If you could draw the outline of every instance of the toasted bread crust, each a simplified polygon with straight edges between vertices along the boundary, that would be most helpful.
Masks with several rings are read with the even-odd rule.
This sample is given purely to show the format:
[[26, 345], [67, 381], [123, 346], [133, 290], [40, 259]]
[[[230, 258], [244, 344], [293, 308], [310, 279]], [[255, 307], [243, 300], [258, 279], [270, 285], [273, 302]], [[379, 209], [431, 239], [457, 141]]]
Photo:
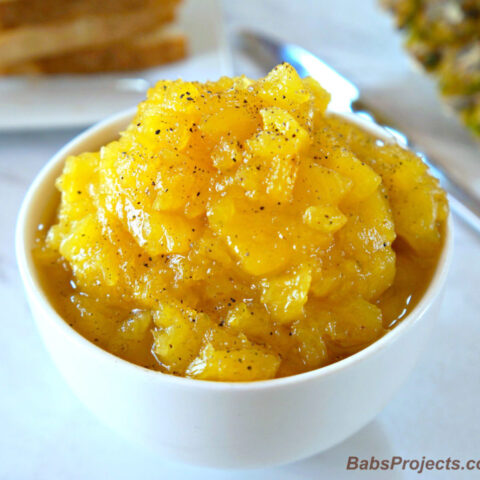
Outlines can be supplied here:
[[104, 15], [124, 12], [171, 4], [172, 0], [117, 0], [113, 1], [99, 0], [70, 0], [66, 1], [58, 0], [24, 0], [4, 1], [0, 0], [0, 29], [7, 29], [16, 28], [22, 26], [40, 24], [45, 22], [62, 21], [76, 18], [85, 15]]
[[11, 65], [39, 58], [64, 54], [69, 52], [115, 42], [152, 29], [173, 20], [175, 14], [176, 0], [171, 0], [158, 7], [143, 9], [125, 13], [119, 13], [104, 15], [88, 15], [64, 22], [56, 22], [26, 27], [0, 32], [0, 68], [5, 68]]
[[180, 34], [173, 34], [150, 41], [142, 41], [142, 37], [134, 41], [123, 41], [108, 45], [83, 49], [70, 54], [62, 54], [49, 57], [22, 62], [8, 67], [0, 71], [4, 74], [33, 74], [88, 73], [142, 69], [185, 58], [186, 52], [186, 41], [184, 36]]

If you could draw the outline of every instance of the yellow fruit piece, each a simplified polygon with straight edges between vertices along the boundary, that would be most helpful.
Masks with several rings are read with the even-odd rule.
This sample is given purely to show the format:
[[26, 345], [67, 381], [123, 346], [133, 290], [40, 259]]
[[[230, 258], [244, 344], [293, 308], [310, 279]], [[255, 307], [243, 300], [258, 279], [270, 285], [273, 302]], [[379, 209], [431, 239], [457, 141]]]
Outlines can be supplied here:
[[266, 181], [266, 192], [271, 196], [273, 200], [280, 201], [289, 201], [294, 187], [297, 171], [297, 167], [295, 158], [290, 158], [272, 157], [271, 173]]
[[354, 204], [367, 198], [375, 192], [381, 183], [381, 177], [372, 169], [367, 165], [359, 160], [353, 153], [343, 150], [337, 150], [323, 161], [323, 165], [336, 171], [342, 175], [352, 180], [352, 186], [346, 199], [348, 204]]
[[347, 177], [340, 174], [334, 170], [324, 167], [309, 159], [300, 165], [298, 176], [297, 178], [295, 196], [299, 199], [310, 205], [317, 204], [338, 205], [342, 199], [352, 187], [353, 182]]
[[153, 312], [153, 320], [157, 329], [153, 331], [154, 339], [153, 350], [160, 362], [173, 373], [183, 373], [188, 366], [198, 354], [202, 344], [203, 335], [208, 328], [212, 326], [210, 320], [207, 315], [174, 302], [168, 303], [166, 302], [161, 305], [159, 310]]
[[235, 136], [241, 141], [248, 138], [255, 133], [258, 125], [258, 117], [253, 115], [245, 108], [223, 107], [218, 111], [210, 114], [200, 122], [199, 127], [202, 133], [213, 140], [223, 137], [227, 137], [233, 132], [235, 132]]
[[271, 329], [270, 329], [268, 312], [263, 308], [248, 306], [243, 302], [237, 304], [229, 310], [226, 319], [226, 324], [234, 330], [238, 332], [242, 332], [249, 338], [261, 338], [267, 335]]
[[315, 107], [314, 107], [316, 115], [320, 115], [324, 113], [331, 99], [331, 95], [315, 80], [311, 77], [307, 77], [303, 79], [304, 86], [312, 93]]
[[155, 88], [150, 88], [147, 94], [148, 103], [152, 105], [160, 105], [167, 110], [173, 110], [175, 113], [179, 111], [190, 114], [195, 113], [198, 109], [196, 102], [199, 100], [201, 93], [194, 82], [185, 82], [178, 80], [176, 81], [162, 81], [157, 84]]
[[[279, 270], [287, 263], [290, 255], [290, 249], [285, 239], [279, 238], [275, 225], [272, 221], [271, 216], [266, 211], [251, 205], [249, 209], [242, 211], [236, 208], [232, 200], [225, 198], [221, 198], [213, 205], [208, 213], [209, 224], [213, 231], [222, 237], [233, 253], [238, 259], [243, 270], [251, 275], [258, 276]], [[255, 215], [251, 213], [250, 209], [255, 211]], [[248, 224], [248, 229], [244, 227]]]
[[[95, 181], [98, 172], [99, 158], [99, 153], [85, 153], [76, 157], [72, 157], [67, 158], [62, 175], [57, 179], [56, 184], [57, 188], [62, 191], [63, 203], [65, 206], [81, 208], [85, 207], [85, 197], [89, 195], [88, 188], [85, 192], [84, 187]], [[71, 210], [70, 215], [76, 215]]]
[[236, 350], [218, 350], [214, 348], [212, 344], [207, 344], [202, 350], [199, 356], [191, 364], [186, 372], [188, 376], [203, 380], [226, 381], [250, 381], [274, 378], [280, 364], [280, 358], [276, 355], [266, 351], [259, 347], [244, 348]]
[[[163, 211], [179, 211], [186, 214], [190, 217], [201, 215], [205, 211], [206, 195], [208, 188], [208, 175], [205, 169], [199, 170], [198, 165], [187, 156], [178, 153], [174, 155], [170, 152], [160, 152], [159, 157], [159, 164], [150, 187], [154, 196], [152, 207], [156, 210]], [[196, 215], [188, 214], [196, 210]]]
[[153, 325], [151, 312], [135, 309], [130, 313], [117, 330], [110, 335], [107, 347], [111, 352], [121, 356], [126, 359], [132, 361], [137, 361], [141, 360], [144, 365], [148, 365], [150, 357], [147, 353], [147, 349], [151, 345], [153, 338], [151, 333], [151, 329]]
[[[293, 117], [290, 113], [277, 107], [269, 107], [260, 111], [263, 121], [263, 130], [247, 141], [246, 146], [252, 157], [260, 160], [260, 164], [264, 168], [260, 174], [251, 168], [254, 177], [253, 184], [242, 182], [247, 190], [257, 189], [259, 181], [255, 177], [265, 178], [263, 179], [267, 194], [277, 201], [286, 201], [290, 199], [294, 187], [298, 167], [296, 155], [310, 143], [308, 134]], [[249, 178], [248, 166], [239, 172], [239, 178]]]
[[175, 147], [179, 151], [185, 148], [191, 136], [190, 130], [193, 122], [186, 116], [179, 117], [169, 112], [165, 112], [160, 106], [145, 103], [140, 105], [138, 113], [134, 120], [138, 126], [138, 133], [136, 134], [143, 144], [152, 152], [157, 152], [161, 150], [163, 145], [167, 143]]
[[315, 206], [311, 206], [306, 209], [303, 218], [304, 222], [312, 228], [323, 233], [334, 233], [343, 227], [347, 221], [347, 217], [342, 213], [338, 207], [326, 205], [319, 205]]
[[[100, 227], [91, 214], [76, 222], [69, 235], [64, 237], [59, 248], [59, 252], [70, 264], [75, 265], [73, 271], [76, 277], [84, 284], [88, 284], [92, 279], [96, 282], [110, 286], [114, 285], [118, 282], [119, 276], [119, 271], [114, 247], [108, 242], [104, 241], [104, 236]], [[54, 229], [51, 236], [55, 235]]]
[[333, 319], [329, 322], [326, 334], [333, 342], [342, 347], [356, 347], [366, 345], [378, 338], [384, 331], [382, 321], [382, 312], [378, 307], [361, 298], [357, 298], [332, 307]]
[[[298, 348], [302, 361], [305, 366], [305, 370], [309, 370], [321, 367], [327, 363], [329, 357], [326, 343], [324, 339], [325, 331], [324, 324], [325, 320], [321, 321], [317, 319], [310, 319], [312, 320], [298, 321], [292, 325], [292, 331], [293, 337], [298, 344]], [[328, 312], [318, 312], [322, 316], [328, 315]]]
[[361, 202], [344, 210], [349, 216], [349, 220], [345, 225], [338, 233], [338, 240], [346, 252], [355, 257], [362, 258], [371, 254], [381, 249], [390, 247], [396, 237], [395, 228], [390, 207], [382, 192], [377, 192]]
[[216, 146], [212, 152], [212, 161], [214, 166], [220, 170], [227, 171], [233, 168], [242, 161], [243, 155], [239, 142], [236, 138], [231, 138], [227, 139], [223, 138]]
[[263, 282], [263, 290], [261, 300], [265, 305], [274, 319], [281, 323], [288, 323], [299, 318], [303, 315], [303, 307], [307, 301], [309, 288], [311, 283], [311, 270], [306, 266], [300, 266], [298, 269], [290, 274], [280, 276]]
[[192, 230], [191, 224], [182, 217], [178, 215], [151, 211], [150, 215], [146, 215], [134, 208], [130, 209], [127, 205], [126, 212], [128, 229], [132, 236], [136, 239], [138, 244], [150, 255], [155, 256], [160, 254], [181, 253], [188, 251], [191, 242], [196, 236]]
[[134, 310], [131, 314], [121, 325], [119, 329], [119, 334], [125, 339], [136, 341], [141, 341], [144, 337], [148, 330], [152, 325], [152, 315], [150, 311]]
[[[270, 107], [259, 110], [262, 118], [264, 130], [274, 135], [280, 136], [280, 142], [284, 142], [282, 145], [282, 153], [289, 154], [293, 154], [298, 153], [301, 149], [306, 147], [310, 143], [310, 139], [306, 130], [302, 128], [292, 115], [286, 111], [278, 107]], [[274, 153], [271, 149], [270, 153]]]
[[295, 105], [301, 105], [311, 100], [312, 95], [300, 78], [295, 70], [291, 65], [284, 63], [276, 67], [263, 79], [259, 83], [258, 96], [270, 105], [278, 106], [281, 108], [290, 108]]

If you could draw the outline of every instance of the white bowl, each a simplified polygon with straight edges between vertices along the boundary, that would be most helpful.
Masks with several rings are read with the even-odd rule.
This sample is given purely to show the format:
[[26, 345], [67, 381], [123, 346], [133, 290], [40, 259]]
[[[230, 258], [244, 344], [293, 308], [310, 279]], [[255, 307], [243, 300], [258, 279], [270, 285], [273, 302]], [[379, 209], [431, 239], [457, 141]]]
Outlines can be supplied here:
[[[431, 284], [419, 303], [399, 325], [380, 339], [355, 355], [323, 368], [286, 378], [244, 383], [220, 383], [176, 377], [142, 368], [107, 353], [78, 334], [56, 312], [42, 291], [32, 258], [33, 240], [37, 226], [42, 220], [42, 214], [55, 194], [54, 180], [61, 172], [66, 156], [94, 150], [114, 139], [134, 115], [131, 109], [94, 126], [73, 140], [51, 159], [39, 174], [28, 191], [19, 215], [16, 234], [16, 248], [18, 263], [32, 312], [45, 344], [57, 366], [72, 389], [91, 411], [107, 424], [130, 439], [141, 441], [155, 450], [162, 458], [191, 464], [222, 468], [262, 467], [288, 463], [320, 452], [342, 441], [368, 423], [383, 407], [411, 371], [437, 316], [440, 295], [446, 276], [452, 249], [451, 221], [448, 222], [445, 246]], [[357, 118], [359, 123], [389, 141], [386, 131]]]

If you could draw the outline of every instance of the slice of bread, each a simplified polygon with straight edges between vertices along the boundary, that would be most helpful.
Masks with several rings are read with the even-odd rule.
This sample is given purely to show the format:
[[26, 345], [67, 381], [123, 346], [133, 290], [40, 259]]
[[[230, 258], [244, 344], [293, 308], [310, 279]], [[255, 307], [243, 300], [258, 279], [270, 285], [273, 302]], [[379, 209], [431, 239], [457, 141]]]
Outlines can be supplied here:
[[107, 45], [91, 47], [66, 54], [61, 54], [14, 64], [0, 71], [5, 74], [37, 74], [46, 73], [50, 74], [69, 73], [88, 73], [142, 69], [181, 59], [186, 55], [186, 41], [184, 35], [169, 27], [164, 27], [136, 37]]
[[88, 15], [101, 15], [119, 13], [152, 7], [155, 7], [171, 3], [171, 0], [55, 0], [0, 0], [0, 29], [9, 29], [21, 26], [71, 19], [81, 16]]
[[67, 21], [48, 23], [11, 29], [0, 32], [0, 69], [4, 69], [8, 66], [44, 57], [64, 54], [73, 51], [107, 44], [148, 31], [173, 19], [177, 0], [171, 0], [161, 5], [132, 11], [132, 12], [103, 15], [87, 15]]

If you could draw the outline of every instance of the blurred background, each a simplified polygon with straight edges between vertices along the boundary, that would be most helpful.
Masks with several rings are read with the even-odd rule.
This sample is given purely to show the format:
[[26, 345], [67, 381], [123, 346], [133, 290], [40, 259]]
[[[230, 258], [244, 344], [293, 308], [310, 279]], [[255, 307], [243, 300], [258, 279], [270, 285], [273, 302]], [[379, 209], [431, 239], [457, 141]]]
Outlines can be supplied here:
[[[141, 101], [148, 87], [158, 79], [179, 77], [203, 81], [225, 75], [263, 76], [266, 71], [239, 47], [238, 32], [248, 28], [282, 41], [298, 44], [319, 56], [357, 84], [368, 103], [388, 115], [404, 133], [429, 152], [480, 195], [480, 2], [476, 0], [190, 0], [119, 0], [115, 3], [96, 0], [0, 0], [0, 298], [2, 325], [0, 341], [0, 479], [169, 478], [246, 478], [244, 473], [207, 471], [167, 464], [117, 436], [95, 420], [67, 388], [42, 347], [23, 294], [13, 252], [15, 221], [23, 196], [38, 171], [61, 146], [91, 124]], [[480, 447], [480, 424], [477, 413], [480, 354], [478, 349], [480, 300], [476, 290], [480, 280], [480, 236], [455, 219], [456, 250], [446, 289], [443, 312], [415, 374], [376, 420], [344, 444], [304, 462], [269, 471], [251, 472], [248, 478], [352, 478], [352, 473], [344, 471], [348, 456], [387, 458], [395, 454], [407, 458], [477, 458]], [[387, 478], [410, 478], [409, 472], [394, 472]], [[455, 478], [475, 478], [472, 473], [459, 472]], [[436, 473], [434, 478], [453, 478], [447, 473]]]

